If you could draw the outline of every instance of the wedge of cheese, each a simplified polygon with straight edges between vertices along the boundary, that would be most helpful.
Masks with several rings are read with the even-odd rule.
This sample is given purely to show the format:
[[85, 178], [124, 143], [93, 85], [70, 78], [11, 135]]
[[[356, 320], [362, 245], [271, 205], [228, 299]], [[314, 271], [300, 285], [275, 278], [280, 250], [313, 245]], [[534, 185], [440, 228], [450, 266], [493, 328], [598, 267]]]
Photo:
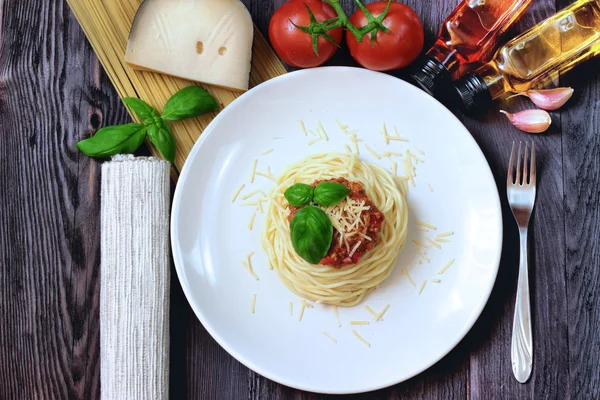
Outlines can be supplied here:
[[238, 0], [145, 0], [137, 11], [130, 34], [124, 61], [136, 69], [150, 70], [208, 84], [239, 90], [248, 90], [253, 34], [253, 25], [251, 17], [245, 6]]

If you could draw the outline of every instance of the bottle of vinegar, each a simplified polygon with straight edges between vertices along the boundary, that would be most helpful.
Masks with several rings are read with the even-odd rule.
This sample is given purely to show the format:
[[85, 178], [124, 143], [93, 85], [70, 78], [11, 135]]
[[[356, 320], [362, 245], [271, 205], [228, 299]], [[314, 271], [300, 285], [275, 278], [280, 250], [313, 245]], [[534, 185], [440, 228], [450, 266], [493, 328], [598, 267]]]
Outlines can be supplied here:
[[482, 109], [506, 93], [522, 92], [545, 83], [558, 73], [566, 72], [578, 64], [600, 53], [600, 0], [578, 0], [570, 6], [518, 36], [499, 49], [493, 60], [480, 68], [473, 74], [467, 76], [455, 84], [456, 90], [466, 110]]
[[469, 65], [475, 63], [483, 64], [490, 59], [496, 47], [500, 36], [522, 15], [533, 0], [463, 0], [459, 6], [450, 14], [443, 24], [436, 42], [420, 62], [411, 75], [418, 85], [432, 95], [437, 94], [439, 88], [445, 84], [449, 84], [452, 79], [457, 79], [467, 70]]

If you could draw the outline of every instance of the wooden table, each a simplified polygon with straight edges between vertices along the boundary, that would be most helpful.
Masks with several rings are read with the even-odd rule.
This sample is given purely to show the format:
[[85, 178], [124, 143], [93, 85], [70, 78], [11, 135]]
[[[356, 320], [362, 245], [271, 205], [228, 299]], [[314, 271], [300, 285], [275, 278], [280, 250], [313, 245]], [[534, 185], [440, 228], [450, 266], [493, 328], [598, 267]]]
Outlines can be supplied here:
[[[71, 398], [90, 399], [99, 397], [99, 242], [100, 164], [80, 154], [74, 146], [84, 132], [106, 125], [128, 122], [129, 118], [64, 0], [0, 0], [0, 301], [0, 398], [30, 399]], [[484, 151], [495, 175], [502, 198], [505, 222], [504, 249], [498, 278], [489, 303], [473, 329], [453, 351], [435, 366], [405, 383], [355, 398], [500, 399], [542, 398], [557, 399], [600, 399], [600, 73], [600, 61], [595, 59], [560, 80], [562, 85], [575, 87], [575, 95], [566, 108], [553, 113], [554, 124], [549, 133], [535, 137], [515, 130], [495, 108], [477, 121], [458, 114]], [[319, 399], [328, 397], [293, 390], [270, 381], [244, 367], [216, 344], [192, 313], [173, 274], [171, 325], [171, 390], [173, 399]], [[518, 263], [518, 235], [505, 199], [505, 172], [512, 140], [533, 140], [537, 143], [540, 175], [531, 249], [531, 281], [533, 304], [535, 357], [533, 376], [529, 384], [519, 385], [510, 373], [510, 341]], [[423, 20], [429, 45], [444, 18], [459, 0], [407, 0]], [[515, 31], [531, 25], [571, 2], [566, 0], [537, 0]], [[270, 15], [284, 0], [245, 0], [258, 26], [266, 33]], [[351, 64], [345, 50], [329, 62], [333, 65]], [[523, 100], [516, 108], [532, 106]]]

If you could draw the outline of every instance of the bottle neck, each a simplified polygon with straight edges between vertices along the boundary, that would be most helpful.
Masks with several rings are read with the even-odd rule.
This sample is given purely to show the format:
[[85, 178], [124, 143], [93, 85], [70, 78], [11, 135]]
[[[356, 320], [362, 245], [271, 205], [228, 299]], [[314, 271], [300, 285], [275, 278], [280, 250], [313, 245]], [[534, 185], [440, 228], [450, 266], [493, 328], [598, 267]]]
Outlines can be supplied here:
[[507, 92], [511, 91], [511, 88], [503, 73], [499, 69], [495, 61], [491, 61], [480, 68], [475, 72], [485, 83], [492, 98], [494, 100], [500, 97]]
[[452, 75], [453, 79], [457, 78], [457, 73], [461, 64], [460, 55], [457, 50], [450, 47], [445, 44], [442, 40], [438, 39], [427, 53], [427, 57], [428, 56], [436, 60], [442, 64], [448, 72]]

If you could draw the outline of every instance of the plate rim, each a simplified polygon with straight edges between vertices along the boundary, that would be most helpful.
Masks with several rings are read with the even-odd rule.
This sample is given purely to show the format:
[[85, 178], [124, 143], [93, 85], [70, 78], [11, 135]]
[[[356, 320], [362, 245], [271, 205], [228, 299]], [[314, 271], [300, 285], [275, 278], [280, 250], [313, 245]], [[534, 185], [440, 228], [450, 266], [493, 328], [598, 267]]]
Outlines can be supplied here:
[[[470, 132], [465, 126], [453, 113], [437, 100], [420, 89], [401, 79], [387, 74], [356, 67], [336, 66], [327, 66], [293, 71], [268, 80], [252, 88], [237, 98], [220, 112], [207, 126], [193, 146], [185, 161], [176, 184], [171, 210], [170, 221], [170, 236], [171, 248], [175, 270], [182, 290], [190, 307], [204, 328], [211, 336], [227, 353], [246, 367], [272, 381], [295, 389], [314, 393], [339, 395], [365, 393], [393, 386], [411, 379], [429, 369], [449, 354], [467, 335], [480, 317], [488, 302], [496, 282], [500, 266], [503, 244], [504, 224], [500, 196], [496, 181], [487, 158]], [[366, 387], [360, 390], [322, 390], [299, 385], [292, 380], [279, 375], [266, 372], [257, 364], [236, 352], [219, 335], [196, 305], [191, 295], [192, 288], [187, 284], [185, 277], [182, 257], [178, 248], [178, 219], [183, 183], [188, 179], [190, 160], [196, 156], [205, 140], [210, 137], [215, 127], [231, 111], [227, 111], [247, 97], [252, 96], [255, 91], [271, 86], [288, 79], [300, 79], [305, 75], [320, 74], [324, 72], [329, 73], [357, 72], [392, 80], [412, 90], [420, 92], [443, 113], [448, 117], [453, 119], [461, 125], [468, 140], [472, 141], [485, 161], [486, 171], [494, 185], [495, 212], [498, 216], [499, 240], [494, 264], [493, 278], [485, 292], [484, 301], [480, 302], [474, 310], [472, 318], [467, 322], [447, 351], [442, 353], [432, 362], [411, 375], [394, 380]]]

